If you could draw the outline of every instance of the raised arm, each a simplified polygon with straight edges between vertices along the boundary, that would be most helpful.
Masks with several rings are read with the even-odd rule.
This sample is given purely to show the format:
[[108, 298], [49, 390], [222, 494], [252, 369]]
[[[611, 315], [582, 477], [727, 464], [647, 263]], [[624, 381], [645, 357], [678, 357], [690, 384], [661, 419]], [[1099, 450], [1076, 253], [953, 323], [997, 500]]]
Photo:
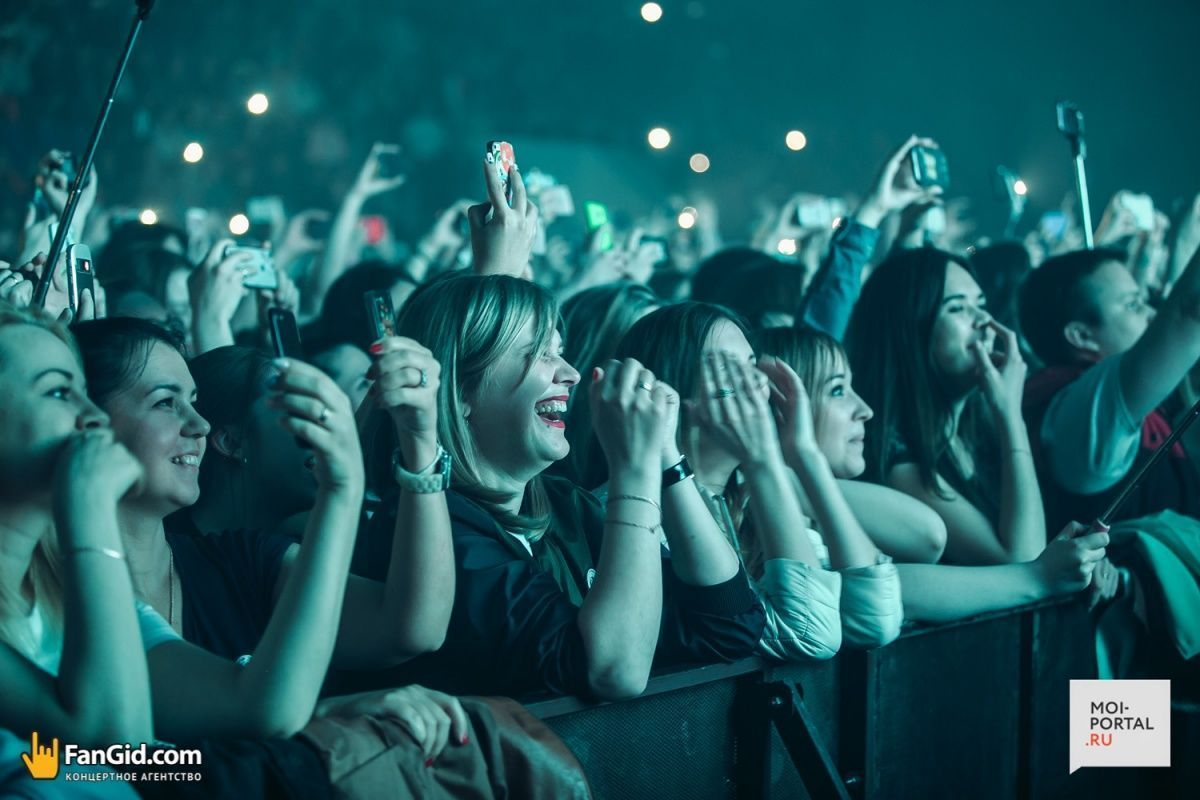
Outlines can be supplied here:
[[155, 710], [156, 731], [169, 740], [210, 736], [287, 737], [299, 730], [311, 717], [333, 653], [363, 493], [363, 464], [349, 399], [328, 378], [311, 366], [295, 362], [277, 362], [278, 373], [267, 404], [281, 412], [280, 424], [312, 449], [319, 494], [308, 518], [303, 544], [296, 552], [265, 631], [249, 662], [243, 668], [181, 641], [156, 646], [148, 655]]
[[[334, 662], [343, 667], [384, 667], [439, 648], [445, 638], [455, 595], [455, 572], [450, 520], [444, 490], [421, 493], [403, 490], [399, 492], [389, 565], [384, 583], [352, 577], [348, 585]], [[378, 407], [387, 411], [397, 436], [399, 465], [411, 473], [436, 471], [440, 449], [436, 437], [437, 415], [436, 400], [441, 368], [428, 349], [408, 338], [386, 337], [372, 345], [373, 364], [370, 374], [374, 381], [371, 397]]]
[[594, 583], [581, 606], [577, 620], [587, 658], [588, 682], [593, 692], [601, 698], [616, 699], [635, 696], [645, 689], [656, 648], [662, 614], [662, 572], [659, 533], [663, 518], [658, 506], [661, 496], [661, 472], [657, 458], [667, 417], [667, 390], [657, 384], [654, 375], [633, 358], [595, 369], [589, 391], [595, 430], [608, 462], [610, 489], [604, 532]]
[[470, 227], [474, 271], [480, 275], [502, 274], [518, 277], [530, 277], [530, 259], [537, 228], [538, 208], [528, 199], [521, 174], [514, 163], [510, 171], [512, 198], [511, 207], [505, 196], [505, 192], [493, 166], [484, 160], [484, 170], [488, 202], [471, 206], [467, 211]]
[[54, 735], [84, 746], [107, 746], [115, 742], [147, 742], [153, 739], [149, 685], [130, 575], [124, 559], [116, 512], [117, 502], [141, 476], [141, 467], [122, 445], [114, 443], [110, 429], [93, 429], [75, 435], [60, 457], [54, 483], [54, 517], [61, 545], [63, 605], [63, 646], [57, 678], [43, 672], [9, 647], [0, 644], [0, 680], [6, 697], [0, 707], [0, 725], [19, 731], [41, 731], [47, 741]]
[[1120, 383], [1125, 403], [1132, 417], [1140, 420], [1161, 404], [1200, 359], [1200, 250], [1196, 251], [1153, 321], [1131, 349], [1121, 356]]

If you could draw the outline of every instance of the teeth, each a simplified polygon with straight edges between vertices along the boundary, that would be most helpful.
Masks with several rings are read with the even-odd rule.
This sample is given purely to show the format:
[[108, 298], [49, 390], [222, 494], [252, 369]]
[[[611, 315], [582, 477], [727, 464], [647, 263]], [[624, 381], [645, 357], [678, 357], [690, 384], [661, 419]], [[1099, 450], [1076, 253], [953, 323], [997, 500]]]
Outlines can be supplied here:
[[565, 414], [567, 407], [567, 403], [559, 400], [542, 402], [535, 405], [535, 413], [540, 414], [552, 413]]
[[196, 455], [183, 455], [181, 456], [177, 456], [171, 459], [173, 463], [180, 465], [198, 467], [200, 463], [200, 458]]

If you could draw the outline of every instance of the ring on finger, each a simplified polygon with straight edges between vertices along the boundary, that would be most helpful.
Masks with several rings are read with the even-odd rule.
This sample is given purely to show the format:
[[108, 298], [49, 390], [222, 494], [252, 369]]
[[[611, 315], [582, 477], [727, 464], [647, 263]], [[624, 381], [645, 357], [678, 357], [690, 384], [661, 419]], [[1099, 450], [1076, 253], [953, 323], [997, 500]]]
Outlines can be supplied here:
[[318, 419], [318, 423], [323, 426], [325, 426], [329, 417], [331, 410], [328, 406], [323, 405], [321, 412]]
[[653, 383], [646, 381], [642, 381], [638, 383], [637, 388], [644, 390], [648, 392], [652, 392], [654, 387]]
[[420, 380], [419, 378], [418, 388], [424, 388], [428, 386], [428, 378], [427, 371], [423, 368], [418, 368], [419, 374]]
[[720, 388], [712, 393], [712, 399], [722, 399], [733, 396], [736, 394], [735, 390], [731, 388]]

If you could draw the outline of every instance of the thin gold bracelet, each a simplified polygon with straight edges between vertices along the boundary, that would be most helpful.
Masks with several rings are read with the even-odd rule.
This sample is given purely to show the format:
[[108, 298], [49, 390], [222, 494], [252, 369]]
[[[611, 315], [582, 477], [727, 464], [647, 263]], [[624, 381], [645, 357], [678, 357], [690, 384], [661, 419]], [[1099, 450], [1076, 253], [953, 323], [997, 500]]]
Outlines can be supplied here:
[[661, 513], [662, 509], [660, 504], [652, 498], [640, 495], [632, 494], [618, 494], [609, 496], [608, 500], [631, 500], [649, 504]]
[[653, 525], [648, 525], [611, 519], [605, 519], [605, 525], [609, 524], [637, 528], [648, 531], [655, 534], [662, 528], [661, 524]]
[[104, 547], [81, 546], [72, 548], [67, 552], [70, 554], [96, 553], [116, 560], [122, 561], [126, 560], [124, 554], [117, 550]]

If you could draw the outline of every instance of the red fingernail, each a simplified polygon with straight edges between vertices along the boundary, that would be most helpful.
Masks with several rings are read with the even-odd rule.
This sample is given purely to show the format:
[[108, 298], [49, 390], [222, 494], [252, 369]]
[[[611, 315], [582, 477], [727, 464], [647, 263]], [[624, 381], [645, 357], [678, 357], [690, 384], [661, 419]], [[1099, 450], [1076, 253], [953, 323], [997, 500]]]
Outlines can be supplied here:
[[593, 368], [592, 373], [592, 380], [598, 380], [600, 373], [599, 368]]
[[461, 737], [460, 742], [461, 745], [465, 745], [469, 744], [469, 736], [465, 734]]
[[369, 352], [376, 355], [380, 354], [383, 350], [383, 342], [376, 342], [369, 347]]
[[434, 760], [430, 758], [426, 760], [424, 764], [426, 768], [429, 768], [433, 766]]

